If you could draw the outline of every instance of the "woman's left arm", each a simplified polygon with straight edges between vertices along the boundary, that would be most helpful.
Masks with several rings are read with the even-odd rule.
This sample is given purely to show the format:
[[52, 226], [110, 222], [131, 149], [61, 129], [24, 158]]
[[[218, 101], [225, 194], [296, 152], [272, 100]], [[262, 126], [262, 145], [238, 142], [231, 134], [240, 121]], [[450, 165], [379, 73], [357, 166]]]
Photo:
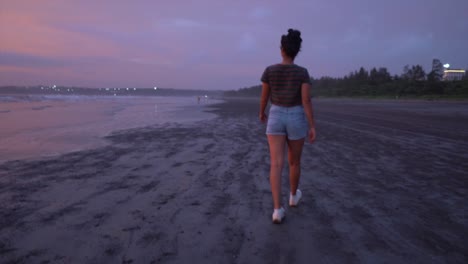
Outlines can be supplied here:
[[270, 95], [270, 87], [268, 83], [262, 82], [262, 90], [260, 103], [260, 107], [259, 118], [261, 122], [266, 122], [267, 118], [267, 114], [266, 116], [265, 111]]

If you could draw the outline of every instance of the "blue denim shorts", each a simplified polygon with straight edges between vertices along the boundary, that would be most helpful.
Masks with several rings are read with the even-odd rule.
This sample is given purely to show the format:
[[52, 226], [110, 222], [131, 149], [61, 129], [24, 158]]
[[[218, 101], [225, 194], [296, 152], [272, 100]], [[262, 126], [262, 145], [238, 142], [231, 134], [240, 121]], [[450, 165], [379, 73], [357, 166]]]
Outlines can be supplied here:
[[301, 139], [306, 137], [308, 129], [308, 125], [303, 107], [303, 106], [284, 107], [275, 105], [272, 104], [270, 108], [269, 113], [267, 124], [266, 133], [268, 135], [286, 135], [288, 139], [292, 140], [296, 140]]

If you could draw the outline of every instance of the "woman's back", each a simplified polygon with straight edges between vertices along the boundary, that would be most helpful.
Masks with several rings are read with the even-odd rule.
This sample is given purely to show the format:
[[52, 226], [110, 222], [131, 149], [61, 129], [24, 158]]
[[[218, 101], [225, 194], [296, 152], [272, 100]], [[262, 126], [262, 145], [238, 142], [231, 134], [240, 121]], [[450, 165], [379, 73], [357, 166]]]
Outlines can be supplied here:
[[276, 105], [290, 107], [290, 106], [302, 105], [301, 90], [301, 85], [304, 83], [310, 83], [310, 78], [306, 68], [293, 64], [275, 64], [266, 68], [262, 76], [261, 81], [269, 84], [271, 91], [271, 102]]

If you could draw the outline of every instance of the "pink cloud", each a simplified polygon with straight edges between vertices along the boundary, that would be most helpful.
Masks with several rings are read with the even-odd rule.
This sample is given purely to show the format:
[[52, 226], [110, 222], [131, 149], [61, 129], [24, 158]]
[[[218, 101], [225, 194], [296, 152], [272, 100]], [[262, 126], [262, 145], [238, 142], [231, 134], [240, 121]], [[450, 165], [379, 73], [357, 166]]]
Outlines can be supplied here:
[[55, 28], [43, 22], [36, 17], [18, 13], [9, 13], [0, 15], [0, 35], [3, 39], [0, 43], [0, 51], [4, 51], [19, 53], [23, 53], [42, 56], [65, 56], [69, 57], [82, 56], [111, 56], [117, 54], [119, 49], [113, 42], [91, 37], [80, 33], [67, 31]]

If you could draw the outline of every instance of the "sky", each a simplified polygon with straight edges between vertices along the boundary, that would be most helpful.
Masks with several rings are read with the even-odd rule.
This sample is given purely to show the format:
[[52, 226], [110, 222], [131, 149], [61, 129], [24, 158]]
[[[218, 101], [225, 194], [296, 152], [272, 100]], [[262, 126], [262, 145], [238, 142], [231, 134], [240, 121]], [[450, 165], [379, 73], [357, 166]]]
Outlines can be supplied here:
[[76, 1], [54, 0], [0, 0], [0, 85], [57, 85], [91, 87], [158, 87], [184, 89], [228, 90], [257, 85], [266, 66], [281, 62], [280, 39], [290, 27], [302, 31], [303, 45], [295, 63], [307, 68], [311, 77], [318, 78], [324, 76], [341, 77], [361, 67], [387, 67], [391, 74], [401, 74], [403, 66], [421, 64], [428, 73], [431, 69], [432, 59], [437, 58], [455, 68], [468, 68], [468, 0], [290, 0], [239, 0], [233, 1], [211, 0], [84, 0]]

